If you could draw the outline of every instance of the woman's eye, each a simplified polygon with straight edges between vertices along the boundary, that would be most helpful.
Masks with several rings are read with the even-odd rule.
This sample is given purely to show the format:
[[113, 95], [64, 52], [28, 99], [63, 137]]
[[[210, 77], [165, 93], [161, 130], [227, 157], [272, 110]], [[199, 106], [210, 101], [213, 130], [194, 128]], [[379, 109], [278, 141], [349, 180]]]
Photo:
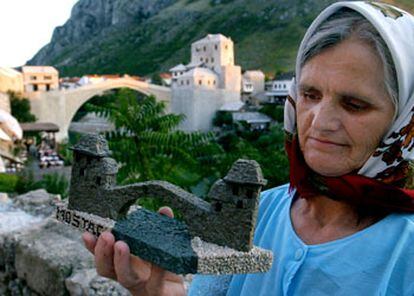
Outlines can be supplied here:
[[348, 99], [350, 100], [344, 100], [344, 104], [346, 108], [352, 111], [360, 111], [365, 110], [368, 106], [368, 104], [360, 101], [358, 100], [352, 99]]
[[319, 98], [316, 94], [310, 93], [305, 92], [304, 94], [303, 92], [303, 96], [305, 99], [312, 100], [317, 100]]

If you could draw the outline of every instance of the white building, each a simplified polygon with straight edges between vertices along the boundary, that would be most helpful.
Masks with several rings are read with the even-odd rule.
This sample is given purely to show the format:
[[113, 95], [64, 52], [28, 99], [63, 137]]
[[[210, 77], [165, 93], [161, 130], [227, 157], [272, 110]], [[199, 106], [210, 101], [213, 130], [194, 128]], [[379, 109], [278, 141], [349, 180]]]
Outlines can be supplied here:
[[243, 77], [243, 86], [246, 88], [242, 90], [244, 92], [254, 95], [265, 91], [265, 76], [263, 72], [259, 70], [255, 70], [253, 71], [248, 71], [244, 72]]
[[209, 34], [204, 38], [193, 43], [191, 47], [191, 62], [187, 65], [180, 64], [170, 69], [172, 76], [172, 89], [171, 112], [185, 114], [186, 118], [180, 128], [187, 131], [193, 131], [197, 130], [206, 131], [212, 129], [212, 120], [216, 112], [224, 104], [228, 102], [236, 102], [240, 101], [241, 80], [241, 67], [234, 65], [234, 46], [232, 40], [220, 34]]
[[290, 88], [292, 84], [293, 74], [287, 73], [289, 74], [284, 74], [277, 77], [277, 79], [272, 81], [266, 82], [265, 87], [266, 91], [265, 93], [266, 97], [266, 101], [267, 103], [278, 104], [284, 104], [286, 98], [289, 92]]
[[253, 104], [254, 99], [253, 98], [257, 95], [265, 92], [265, 76], [263, 72], [259, 70], [255, 70], [253, 71], [245, 71], [242, 77], [242, 101], [249, 105]]

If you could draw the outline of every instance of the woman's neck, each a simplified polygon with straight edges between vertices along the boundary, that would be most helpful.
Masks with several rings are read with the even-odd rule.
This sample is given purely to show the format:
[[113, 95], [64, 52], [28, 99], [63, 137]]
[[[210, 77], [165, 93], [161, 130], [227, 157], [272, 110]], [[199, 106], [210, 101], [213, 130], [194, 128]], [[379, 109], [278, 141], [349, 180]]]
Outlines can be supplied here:
[[299, 237], [307, 244], [319, 244], [339, 239], [357, 232], [375, 223], [379, 219], [372, 217], [360, 217], [354, 207], [344, 202], [331, 199], [326, 196], [320, 195], [307, 199], [299, 198], [294, 201], [291, 210], [291, 219], [295, 230]]

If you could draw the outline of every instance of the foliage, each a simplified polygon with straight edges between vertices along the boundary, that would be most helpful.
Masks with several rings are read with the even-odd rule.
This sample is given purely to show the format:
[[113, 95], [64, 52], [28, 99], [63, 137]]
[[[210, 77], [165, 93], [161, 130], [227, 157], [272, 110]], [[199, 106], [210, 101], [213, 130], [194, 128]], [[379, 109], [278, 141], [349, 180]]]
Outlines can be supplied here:
[[68, 196], [69, 183], [65, 176], [57, 173], [49, 174], [44, 174], [41, 180], [35, 180], [34, 175], [32, 170], [26, 170], [21, 172], [17, 175], [11, 175], [1, 174], [0, 181], [1, 186], [7, 186], [2, 182], [10, 182], [6, 192], [15, 192], [19, 194], [23, 194], [27, 192], [43, 188], [49, 193], [56, 194], [60, 194], [63, 199]]
[[195, 133], [186, 133], [176, 129], [183, 119], [183, 115], [165, 114], [165, 104], [157, 101], [153, 96], [143, 98], [135, 92], [128, 89], [120, 89], [117, 95], [117, 100], [105, 106], [89, 105], [89, 109], [107, 118], [114, 123], [116, 131], [106, 133], [113, 156], [122, 166], [118, 175], [120, 183], [128, 183], [156, 179], [167, 180], [185, 188], [189, 188], [197, 183], [201, 177], [195, 168], [200, 166], [200, 161], [208, 161], [212, 156], [211, 151], [218, 150], [210, 140], [214, 139], [212, 134]]
[[163, 85], [163, 81], [161, 77], [158, 73], [154, 73], [151, 77], [151, 83], [154, 84], [159, 85]]
[[232, 116], [230, 112], [222, 111], [218, 111], [213, 119], [213, 125], [219, 127], [228, 126], [233, 124], [233, 121]]
[[24, 98], [23, 98], [19, 95], [13, 92], [9, 92], [11, 108], [11, 113], [19, 122], [23, 123], [28, 122], [32, 122], [36, 121], [36, 117], [30, 112], [30, 103], [28, 99]]
[[268, 105], [264, 105], [259, 111], [267, 115], [277, 122], [283, 122], [284, 116], [284, 106], [280, 105], [272, 104], [266, 104]]
[[19, 177], [15, 175], [3, 173], [0, 173], [0, 192], [2, 192], [11, 193], [15, 191], [15, 188], [18, 181]]
[[14, 191], [18, 193], [19, 194], [23, 194], [29, 191], [30, 191], [42, 188], [42, 182], [40, 181], [36, 181], [34, 177], [33, 171], [29, 170], [27, 171], [22, 171], [22, 172], [18, 174], [18, 180], [15, 187]]
[[63, 158], [65, 167], [66, 166], [68, 166], [72, 165], [73, 161], [73, 153], [69, 148], [72, 146], [68, 140], [66, 140], [59, 143], [58, 148], [58, 154]]
[[45, 174], [40, 182], [42, 188], [43, 188], [49, 193], [56, 194], [60, 194], [62, 198], [66, 198], [68, 195], [69, 183], [65, 176], [61, 174], [55, 173], [51, 174]]
[[288, 182], [289, 166], [288, 160], [284, 150], [284, 134], [282, 124], [277, 124], [271, 127], [269, 131], [249, 131], [244, 129], [240, 130], [235, 125], [233, 130], [222, 134], [218, 140], [225, 152], [218, 163], [217, 169], [221, 176], [225, 175], [233, 162], [240, 158], [251, 159], [256, 160], [261, 166], [264, 176], [268, 181], [267, 188], [269, 188]]

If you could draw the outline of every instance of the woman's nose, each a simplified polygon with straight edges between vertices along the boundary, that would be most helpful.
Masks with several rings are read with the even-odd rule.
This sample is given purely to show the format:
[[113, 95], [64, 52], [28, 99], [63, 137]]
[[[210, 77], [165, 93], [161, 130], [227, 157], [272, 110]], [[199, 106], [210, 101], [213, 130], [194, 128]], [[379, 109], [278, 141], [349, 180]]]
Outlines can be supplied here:
[[314, 106], [313, 114], [312, 127], [320, 131], [335, 131], [339, 129], [341, 124], [340, 115], [340, 111], [333, 102], [327, 99], [326, 100], [322, 99], [318, 104]]

